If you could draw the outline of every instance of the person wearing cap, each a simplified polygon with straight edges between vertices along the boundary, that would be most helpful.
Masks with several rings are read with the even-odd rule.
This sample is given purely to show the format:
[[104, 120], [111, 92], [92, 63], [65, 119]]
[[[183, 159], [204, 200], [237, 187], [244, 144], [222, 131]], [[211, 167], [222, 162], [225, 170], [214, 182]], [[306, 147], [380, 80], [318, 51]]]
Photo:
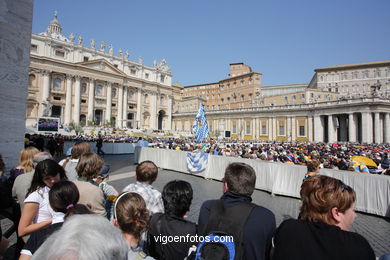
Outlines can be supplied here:
[[379, 168], [377, 169], [382, 171], [378, 172], [378, 174], [389, 175], [390, 175], [390, 167], [389, 162], [387, 159], [383, 160], [382, 159], [382, 163], [381, 161]]
[[99, 174], [94, 180], [99, 187], [102, 191], [104, 195], [105, 201], [105, 208], [107, 213], [107, 217], [110, 221], [112, 215], [112, 213], [111, 215], [113, 203], [117, 197], [119, 193], [118, 192], [113, 186], [108, 184], [107, 181], [109, 177], [109, 169], [110, 169], [109, 165], [105, 164], [104, 164]]

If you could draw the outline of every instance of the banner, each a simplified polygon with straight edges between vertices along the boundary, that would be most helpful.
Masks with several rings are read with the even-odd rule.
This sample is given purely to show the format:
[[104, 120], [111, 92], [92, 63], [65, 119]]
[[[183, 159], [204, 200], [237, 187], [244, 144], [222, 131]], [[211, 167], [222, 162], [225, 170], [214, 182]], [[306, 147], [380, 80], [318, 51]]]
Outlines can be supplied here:
[[195, 134], [196, 142], [197, 143], [201, 143], [203, 139], [207, 138], [210, 135], [209, 130], [207, 122], [205, 115], [204, 107], [202, 103], [200, 103], [200, 107], [195, 118], [193, 125], [193, 133]]
[[188, 152], [186, 153], [187, 161], [187, 168], [190, 173], [196, 173], [201, 172], [205, 170], [208, 164], [209, 159], [209, 155], [210, 154], [201, 152], [195, 153]]

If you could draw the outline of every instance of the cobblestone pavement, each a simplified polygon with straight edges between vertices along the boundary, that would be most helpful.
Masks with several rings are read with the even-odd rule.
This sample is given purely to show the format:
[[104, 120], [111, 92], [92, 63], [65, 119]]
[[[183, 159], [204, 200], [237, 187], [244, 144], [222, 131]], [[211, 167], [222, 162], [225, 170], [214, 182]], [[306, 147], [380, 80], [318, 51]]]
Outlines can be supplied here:
[[[187, 215], [191, 221], [197, 222], [200, 207], [205, 200], [219, 198], [222, 194], [222, 186], [221, 182], [213, 180], [207, 180], [196, 176], [173, 171], [165, 170], [160, 169], [158, 177], [153, 186], [157, 189], [161, 191], [165, 184], [170, 181], [175, 179], [179, 179], [187, 181], [192, 185], [194, 192], [194, 197], [190, 212]], [[377, 256], [390, 252], [390, 220], [372, 215], [358, 213], [355, 221], [351, 228], [351, 230], [364, 236], [369, 242], [373, 248]], [[287, 218], [296, 218], [300, 207], [300, 201], [295, 198], [280, 196], [274, 196], [267, 192], [256, 190], [252, 197], [254, 203], [261, 205], [271, 210], [275, 214], [277, 225]], [[133, 155], [107, 155], [103, 157], [107, 163], [111, 165], [110, 176], [109, 183], [113, 185], [120, 192], [124, 187], [130, 183], [135, 182], [134, 174], [136, 165], [132, 164], [134, 159]], [[6, 220], [2, 220], [2, 227], [4, 231], [9, 224]], [[10, 241], [15, 243], [15, 236], [12, 236]]]

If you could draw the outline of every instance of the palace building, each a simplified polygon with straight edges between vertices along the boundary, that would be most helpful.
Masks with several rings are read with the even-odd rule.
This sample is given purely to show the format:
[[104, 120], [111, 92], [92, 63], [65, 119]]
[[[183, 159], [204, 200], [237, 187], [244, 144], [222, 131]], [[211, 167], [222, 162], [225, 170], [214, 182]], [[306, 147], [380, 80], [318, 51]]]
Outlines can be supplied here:
[[68, 125], [72, 122], [83, 125], [109, 125], [121, 128], [137, 128], [171, 130], [172, 106], [174, 90], [171, 85], [172, 73], [165, 60], [158, 62], [154, 61], [152, 66], [146, 66], [140, 56], [137, 61], [130, 60], [128, 51], [118, 49], [118, 55], [114, 54], [113, 45], [106, 46], [106, 42], [102, 41], [99, 45], [91, 38], [87, 47], [82, 36], [71, 35], [66, 38], [62, 33], [62, 28], [56, 14], [44, 33], [32, 34], [30, 54], [29, 81], [26, 118], [26, 126], [35, 126], [38, 117], [45, 116], [60, 118], [63, 125]]
[[378, 143], [390, 143], [390, 61], [380, 61], [346, 65], [341, 65], [316, 69], [310, 83], [300, 84], [268, 86], [262, 86], [262, 73], [252, 72], [250, 67], [242, 63], [236, 63], [230, 64], [230, 72], [227, 78], [215, 83], [210, 83], [184, 87], [180, 90], [182, 101], [174, 105], [173, 124], [172, 128], [176, 131], [186, 133], [190, 132], [195, 113], [201, 100], [204, 102], [209, 128], [214, 136], [224, 136], [228, 134], [232, 138], [266, 141], [283, 141], [287, 142], [296, 141], [333, 142], [347, 141], [351, 142]]
[[63, 125], [77, 124], [91, 126], [96, 125], [100, 126], [109, 125], [119, 128], [172, 130], [179, 133], [190, 134], [194, 117], [200, 103], [204, 103], [210, 130], [214, 137], [230, 135], [231, 138], [266, 141], [301, 141], [332, 142], [343, 141], [373, 143], [390, 142], [390, 60], [335, 66], [315, 69], [310, 83], [264, 86], [262, 82], [262, 74], [252, 71], [251, 67], [243, 63], [232, 63], [227, 77], [217, 82], [182, 87], [172, 82], [172, 72], [165, 60], [158, 62], [154, 61], [152, 66], [146, 66], [140, 56], [136, 61], [129, 59], [129, 52], [121, 49], [115, 55], [113, 47], [102, 41], [99, 45], [91, 38], [87, 47], [82, 36], [70, 34], [68, 38], [62, 34], [62, 28], [56, 14], [44, 33], [32, 34], [30, 54], [29, 82], [26, 117], [26, 126], [35, 126], [39, 116], [59, 117]]

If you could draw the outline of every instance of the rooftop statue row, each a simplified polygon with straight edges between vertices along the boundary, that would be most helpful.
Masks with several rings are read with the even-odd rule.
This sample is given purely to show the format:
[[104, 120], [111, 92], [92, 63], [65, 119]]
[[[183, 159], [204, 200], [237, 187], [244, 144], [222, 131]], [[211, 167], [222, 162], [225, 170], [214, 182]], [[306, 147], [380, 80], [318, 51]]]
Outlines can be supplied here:
[[[77, 42], [75, 42], [76, 38], [75, 34], [71, 33], [67, 39], [62, 33], [62, 27], [58, 20], [58, 15], [56, 10], [53, 19], [48, 26], [45, 32], [40, 33], [39, 35], [44, 36], [50, 37], [56, 39], [72, 44], [72, 45], [77, 43], [79, 47], [83, 45], [83, 38], [80, 34], [77, 38]], [[167, 64], [164, 58], [158, 65], [156, 61], [153, 62], [153, 67], [162, 72], [171, 73], [171, 70]], [[91, 38], [90, 41], [90, 49], [97, 50], [104, 53], [106, 52], [106, 42], [104, 39], [100, 44], [100, 48], [97, 49], [96, 43], [95, 39]], [[119, 52], [119, 57], [123, 57], [126, 60], [128, 60], [130, 55], [128, 50], [124, 51], [120, 47]], [[108, 54], [114, 57], [114, 49], [111, 43], [108, 47]], [[138, 63], [143, 65], [143, 57], [138, 57]]]

